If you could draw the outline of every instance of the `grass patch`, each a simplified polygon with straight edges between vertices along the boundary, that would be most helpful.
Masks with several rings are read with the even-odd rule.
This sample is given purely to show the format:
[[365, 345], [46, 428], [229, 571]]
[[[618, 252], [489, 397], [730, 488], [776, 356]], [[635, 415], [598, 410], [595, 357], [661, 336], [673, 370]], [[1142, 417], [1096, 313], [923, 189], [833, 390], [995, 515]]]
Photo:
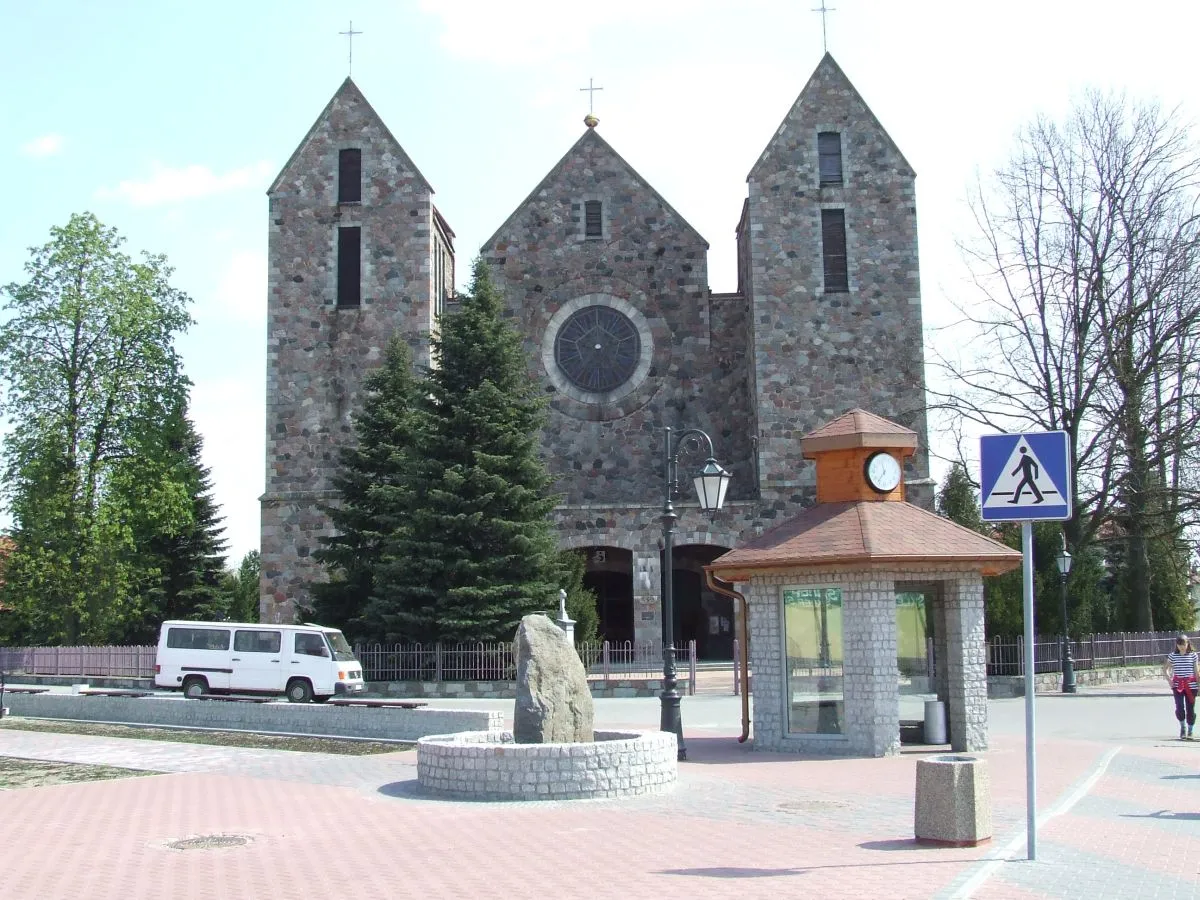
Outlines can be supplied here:
[[54, 784], [68, 784], [137, 776], [154, 773], [145, 771], [107, 766], [0, 757], [0, 790], [9, 790], [38, 787]]
[[153, 727], [139, 727], [76, 721], [6, 718], [0, 722], [0, 728], [18, 730], [184, 743], [344, 755], [366, 755], [398, 752], [412, 749], [413, 744], [314, 737], [288, 736], [257, 733], [221, 731], [198, 731]]

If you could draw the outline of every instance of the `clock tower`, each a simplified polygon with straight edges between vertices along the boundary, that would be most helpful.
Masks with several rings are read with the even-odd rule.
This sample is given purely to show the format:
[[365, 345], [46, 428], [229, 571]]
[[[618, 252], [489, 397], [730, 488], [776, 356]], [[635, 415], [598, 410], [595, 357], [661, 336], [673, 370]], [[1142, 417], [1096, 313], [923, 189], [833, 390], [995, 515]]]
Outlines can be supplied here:
[[864, 501], [886, 501], [901, 502], [906, 499], [902, 471], [905, 460], [916, 452], [919, 437], [915, 432], [861, 409], [854, 409], [801, 439], [801, 450], [804, 458], [815, 460], [817, 503]]

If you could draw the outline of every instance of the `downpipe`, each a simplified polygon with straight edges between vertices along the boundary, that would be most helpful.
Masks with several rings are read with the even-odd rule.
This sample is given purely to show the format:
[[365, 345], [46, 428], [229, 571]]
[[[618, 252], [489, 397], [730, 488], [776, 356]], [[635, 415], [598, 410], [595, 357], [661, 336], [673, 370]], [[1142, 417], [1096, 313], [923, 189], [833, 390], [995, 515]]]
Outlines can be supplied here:
[[750, 731], [748, 656], [749, 647], [748, 628], [748, 603], [744, 595], [733, 588], [732, 583], [719, 579], [706, 567], [704, 571], [707, 586], [716, 593], [729, 597], [739, 602], [741, 611], [739, 632], [741, 651], [739, 664], [741, 669], [742, 733], [738, 739], [738, 743], [745, 743], [748, 739]]

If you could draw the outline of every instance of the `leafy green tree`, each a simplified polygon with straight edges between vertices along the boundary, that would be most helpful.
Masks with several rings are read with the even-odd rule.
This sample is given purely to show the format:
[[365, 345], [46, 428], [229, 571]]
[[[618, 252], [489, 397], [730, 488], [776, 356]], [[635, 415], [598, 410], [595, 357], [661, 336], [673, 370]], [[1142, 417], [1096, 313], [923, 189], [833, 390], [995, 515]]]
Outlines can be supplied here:
[[314, 600], [313, 615], [319, 623], [344, 629], [354, 638], [361, 637], [362, 625], [358, 622], [373, 591], [385, 537], [404, 527], [408, 519], [408, 497], [404, 483], [417, 389], [409, 349], [398, 337], [388, 345], [383, 366], [369, 375], [364, 382], [365, 394], [361, 409], [355, 415], [355, 444], [343, 450], [333, 483], [341, 502], [326, 509], [338, 533], [321, 539], [323, 545], [314, 555], [326, 568], [330, 580], [312, 585]]
[[372, 594], [363, 617], [364, 630], [375, 639], [433, 642], [510, 640], [523, 614], [556, 607], [561, 570], [549, 515], [556, 501], [537, 445], [544, 420], [543, 402], [529, 376], [521, 339], [503, 317], [503, 301], [483, 260], [476, 260], [471, 292], [462, 298], [459, 310], [442, 317], [440, 334], [433, 339], [434, 367], [427, 377], [415, 408], [401, 485], [389, 488], [409, 506], [403, 520], [386, 536]]
[[185, 402], [187, 385], [173, 339], [190, 324], [186, 296], [169, 284], [171, 270], [162, 256], [146, 255], [136, 262], [120, 250], [122, 239], [90, 214], [74, 215], [65, 227], [52, 229], [49, 243], [31, 250], [26, 283], [5, 286], [7, 320], [0, 327], [0, 380], [4, 393], [0, 408], [11, 424], [3, 449], [5, 499], [12, 517], [15, 547], [9, 561], [3, 601], [13, 609], [14, 629], [23, 640], [47, 643], [118, 640], [144, 612], [138, 593], [147, 576], [134, 533], [136, 523], [153, 514], [173, 523], [187, 516], [191, 500], [184, 491], [152, 492], [156, 510], [143, 509], [119, 487], [146, 441]]
[[1057, 122], [1041, 116], [1019, 132], [1010, 159], [991, 175], [982, 177], [970, 203], [979, 229], [962, 246], [978, 293], [961, 306], [965, 329], [940, 365], [951, 379], [939, 399], [948, 409], [987, 431], [1065, 430], [1072, 460], [1070, 490], [1076, 514], [1064, 527], [1072, 552], [1095, 560], [1101, 551], [1095, 544], [1122, 541], [1115, 601], [1132, 606], [1117, 617], [1139, 630], [1150, 630], [1175, 620], [1154, 605], [1177, 590], [1156, 582], [1150, 542], [1200, 523], [1200, 431], [1194, 399], [1200, 392], [1200, 274], [1200, 215], [1200, 161], [1191, 124], [1173, 111], [1121, 95], [1088, 92]]

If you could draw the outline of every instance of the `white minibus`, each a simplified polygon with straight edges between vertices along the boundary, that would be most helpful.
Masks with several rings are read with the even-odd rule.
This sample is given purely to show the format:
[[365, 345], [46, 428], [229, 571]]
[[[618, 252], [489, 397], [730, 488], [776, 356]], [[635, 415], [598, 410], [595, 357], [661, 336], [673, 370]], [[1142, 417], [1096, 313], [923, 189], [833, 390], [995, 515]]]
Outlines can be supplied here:
[[341, 631], [312, 624], [286, 625], [188, 621], [166, 621], [161, 626], [155, 666], [155, 686], [182, 691], [186, 698], [195, 698], [205, 694], [237, 693], [285, 694], [290, 702], [324, 701], [335, 695], [358, 693], [365, 689], [362, 668]]

